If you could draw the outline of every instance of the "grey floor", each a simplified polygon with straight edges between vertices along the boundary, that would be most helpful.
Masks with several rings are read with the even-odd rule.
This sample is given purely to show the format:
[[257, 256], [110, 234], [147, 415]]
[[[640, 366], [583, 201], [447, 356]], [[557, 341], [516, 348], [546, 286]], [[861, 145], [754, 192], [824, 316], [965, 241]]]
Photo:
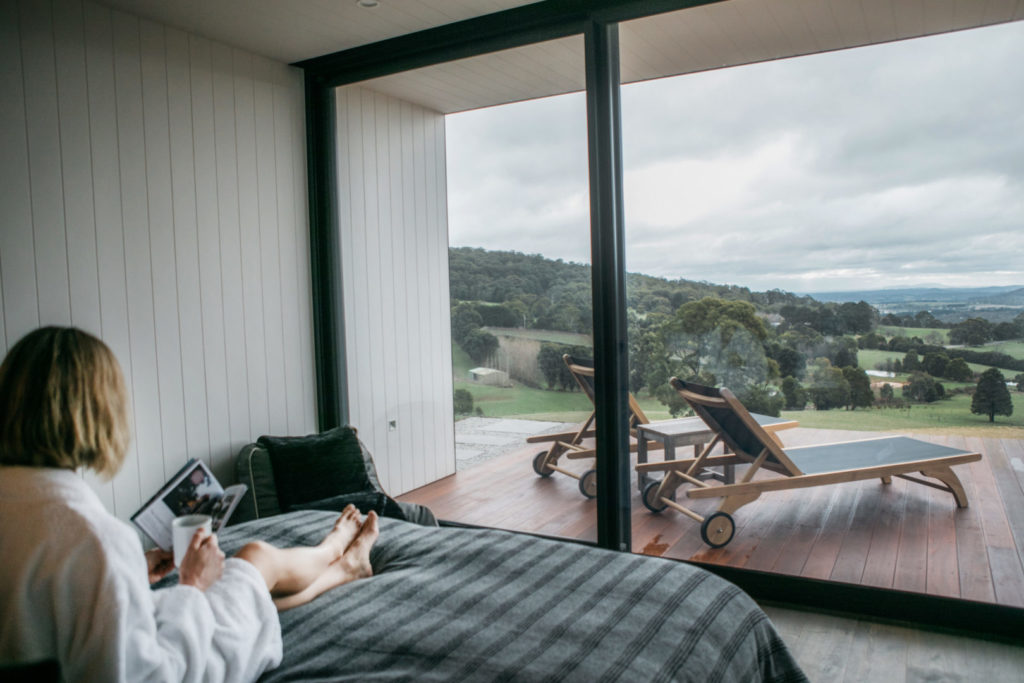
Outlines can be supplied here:
[[887, 683], [952, 682], [980, 682], [985, 683], [1024, 682], [1024, 633], [1020, 645], [825, 614], [801, 611], [763, 604], [764, 609], [812, 682], [847, 683], [883, 681]]

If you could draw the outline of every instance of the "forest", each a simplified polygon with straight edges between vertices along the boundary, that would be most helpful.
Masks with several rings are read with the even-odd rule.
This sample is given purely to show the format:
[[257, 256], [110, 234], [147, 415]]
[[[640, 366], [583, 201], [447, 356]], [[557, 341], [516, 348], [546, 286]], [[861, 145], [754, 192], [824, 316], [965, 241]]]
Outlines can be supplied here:
[[[1000, 352], [974, 348], [992, 341], [1024, 338], [1024, 312], [1011, 321], [994, 324], [980, 317], [945, 326], [924, 311], [900, 316], [882, 316], [867, 302], [826, 302], [780, 290], [760, 292], [741, 287], [631, 273], [627, 275], [627, 318], [629, 329], [629, 390], [656, 397], [675, 415], [684, 409], [667, 380], [673, 376], [731, 388], [752, 411], [777, 415], [781, 409], [799, 410], [809, 405], [819, 410], [876, 406], [900, 407], [906, 402], [940, 400], [947, 393], [942, 381], [961, 383], [974, 381], [969, 362], [1024, 372], [1024, 361]], [[486, 364], [501, 346], [493, 331], [504, 327], [589, 334], [591, 330], [590, 266], [521, 253], [456, 247], [449, 250], [453, 340], [476, 362]], [[586, 356], [593, 352], [584, 346], [542, 342], [534, 360], [548, 389], [572, 390], [575, 386], [560, 360], [563, 352]], [[904, 354], [882, 369], [906, 375], [899, 397], [891, 386], [873, 390], [867, 369], [858, 362], [858, 352], [866, 349]], [[916, 336], [880, 334], [878, 324], [948, 329], [949, 342], [962, 347], [944, 347]], [[537, 380], [526, 376], [514, 378], [528, 384]]]

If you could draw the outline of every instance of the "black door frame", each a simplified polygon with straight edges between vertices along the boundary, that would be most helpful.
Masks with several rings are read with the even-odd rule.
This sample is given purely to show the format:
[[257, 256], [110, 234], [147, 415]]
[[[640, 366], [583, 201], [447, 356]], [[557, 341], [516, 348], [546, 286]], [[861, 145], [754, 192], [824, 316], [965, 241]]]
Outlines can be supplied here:
[[[628, 440], [625, 417], [627, 401], [627, 354], [619, 80], [617, 22], [714, 3], [722, 0], [548, 0], [300, 62], [305, 74], [307, 169], [318, 420], [322, 431], [348, 422], [348, 414], [338, 226], [335, 88], [380, 76], [581, 33], [585, 38], [593, 280], [593, 299], [598, 453], [618, 453], [620, 458], [598, 457], [597, 544], [608, 549], [630, 551]], [[797, 606], [974, 633], [1015, 641], [1024, 630], [1024, 609], [704, 564], [694, 563], [739, 585], [756, 598]]]

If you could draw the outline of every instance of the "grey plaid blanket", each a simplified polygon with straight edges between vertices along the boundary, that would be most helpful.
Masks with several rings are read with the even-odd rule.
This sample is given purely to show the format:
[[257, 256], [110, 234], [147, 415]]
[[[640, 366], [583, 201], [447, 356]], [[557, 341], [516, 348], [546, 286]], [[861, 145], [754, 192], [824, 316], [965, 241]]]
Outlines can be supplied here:
[[[284, 661], [261, 679], [268, 681], [701, 681], [801, 681], [806, 680], [765, 614], [738, 587], [687, 564], [493, 530], [424, 527], [382, 518], [380, 537], [371, 556], [375, 576], [336, 588], [305, 606], [283, 613]], [[279, 546], [318, 543], [337, 514], [310, 510], [251, 522], [223, 530], [219, 541], [228, 554], [249, 540], [262, 539]]]

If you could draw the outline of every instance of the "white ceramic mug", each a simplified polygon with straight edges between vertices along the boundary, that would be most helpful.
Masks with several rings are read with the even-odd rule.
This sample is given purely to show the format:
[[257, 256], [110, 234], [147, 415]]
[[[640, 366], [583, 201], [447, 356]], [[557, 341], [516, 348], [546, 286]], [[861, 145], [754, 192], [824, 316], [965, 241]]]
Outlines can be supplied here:
[[212, 523], [212, 517], [204, 514], [183, 515], [174, 519], [172, 523], [174, 566], [180, 567], [181, 562], [197, 530], [204, 528], [207, 534], [211, 533]]

